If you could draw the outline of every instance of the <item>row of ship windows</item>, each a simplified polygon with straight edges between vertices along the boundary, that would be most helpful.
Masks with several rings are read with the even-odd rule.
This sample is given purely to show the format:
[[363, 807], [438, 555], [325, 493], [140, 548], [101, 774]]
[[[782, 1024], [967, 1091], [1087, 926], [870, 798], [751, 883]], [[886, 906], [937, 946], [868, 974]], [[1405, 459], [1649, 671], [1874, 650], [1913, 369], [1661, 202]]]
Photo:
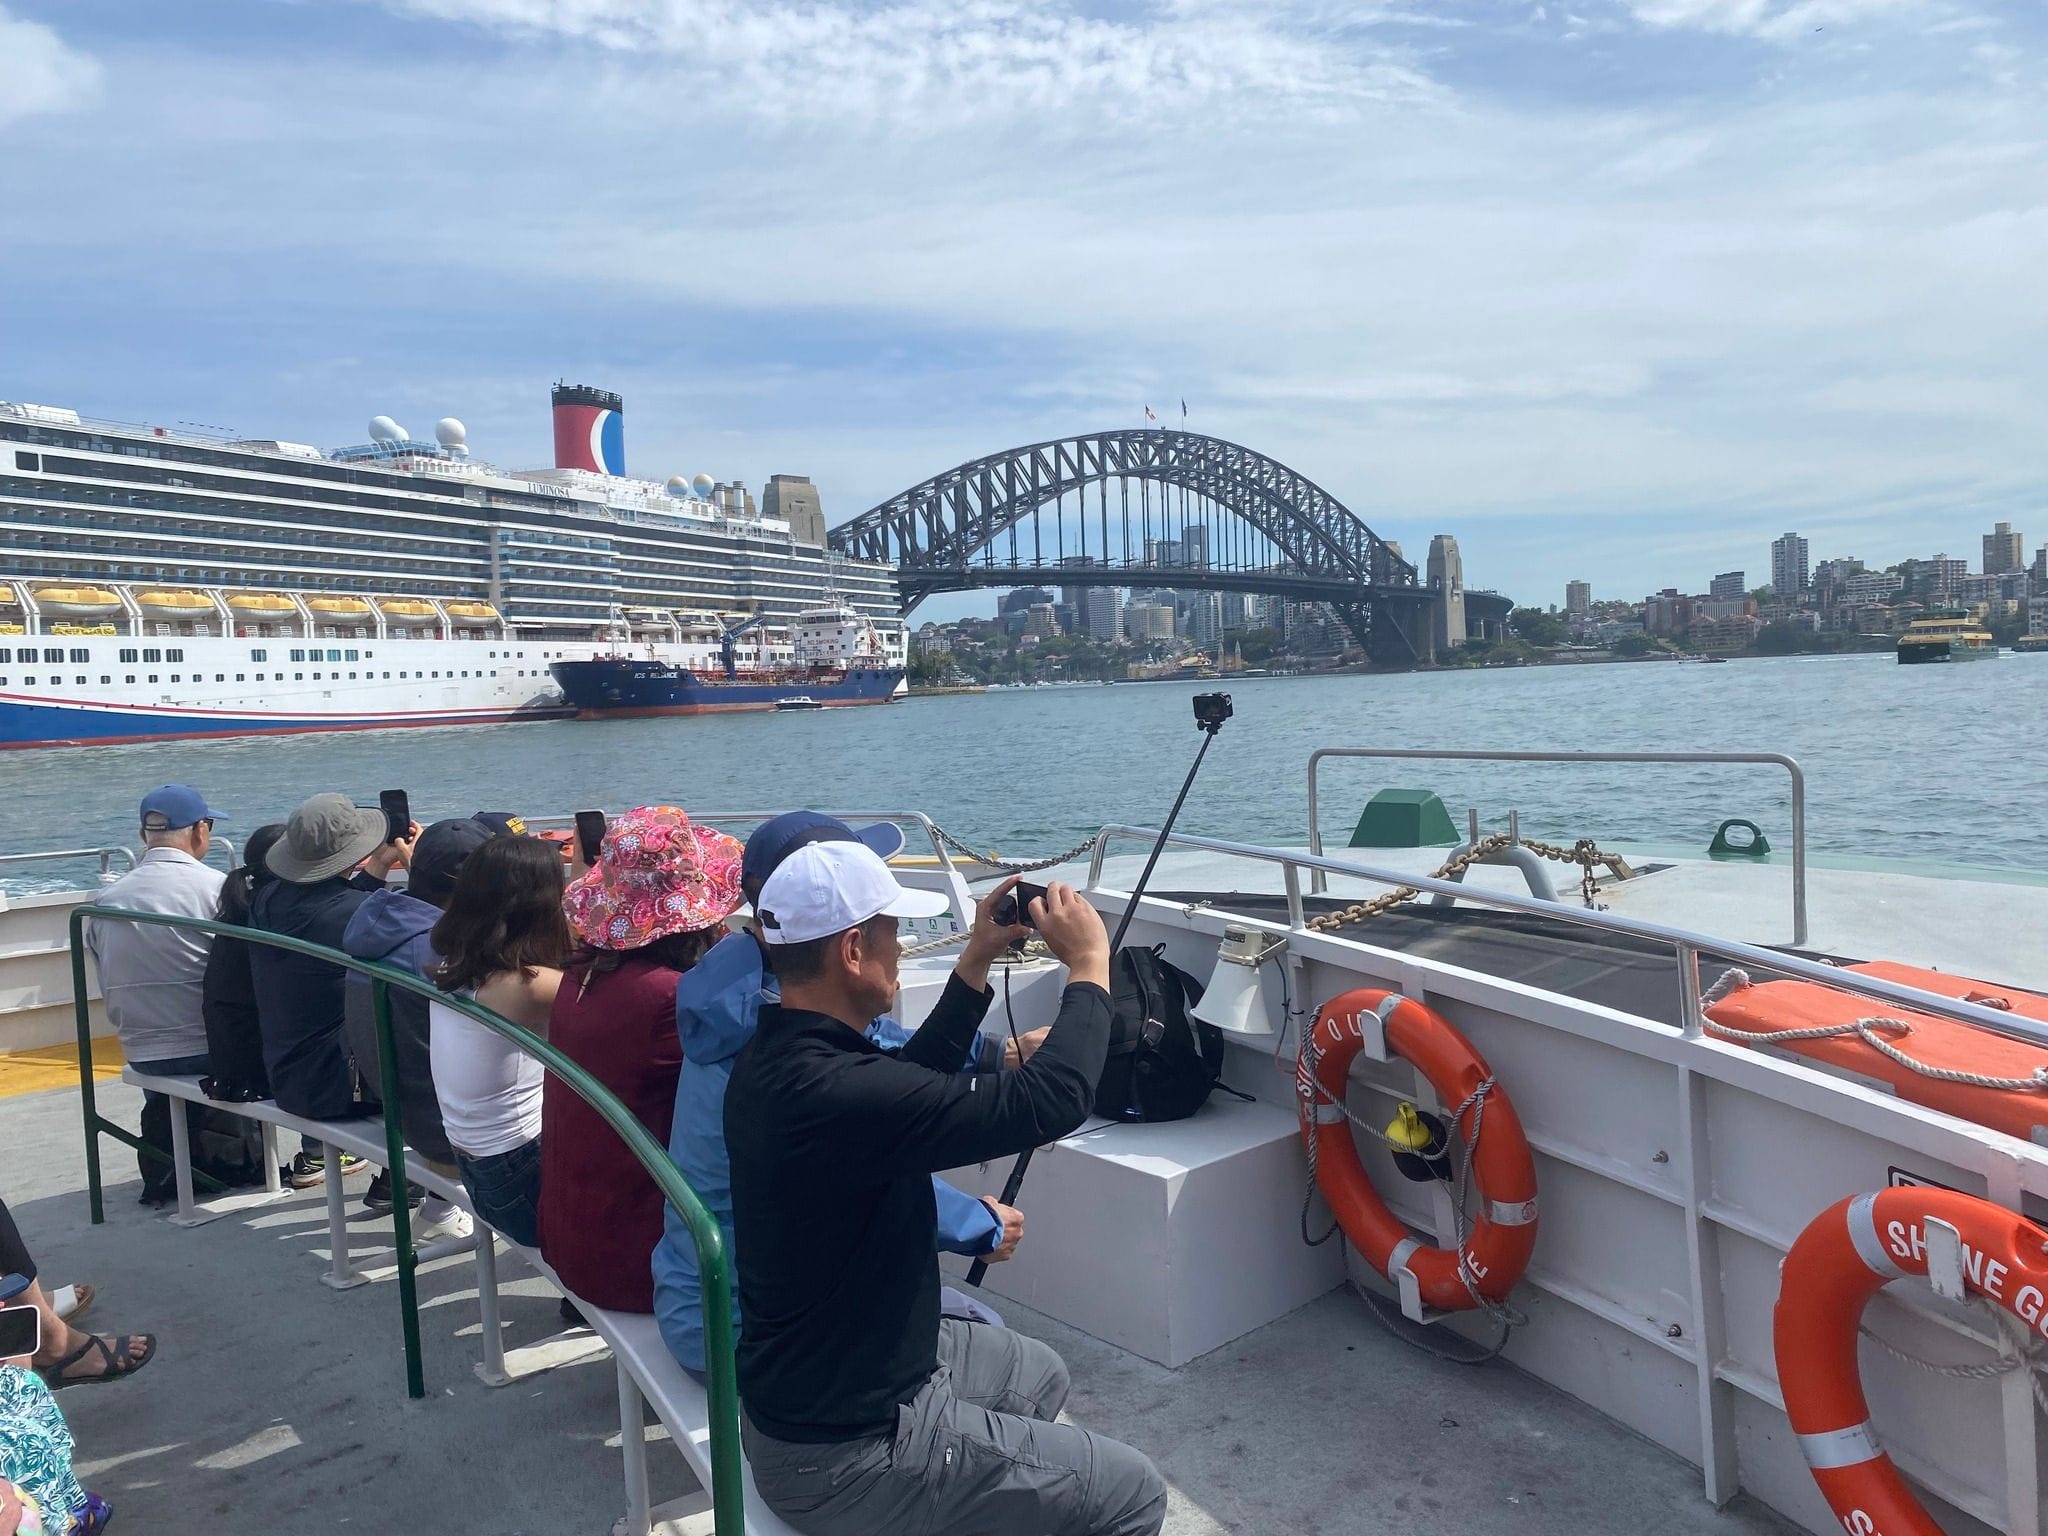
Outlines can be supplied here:
[[[440, 670], [396, 673], [399, 680], [414, 680], [499, 677], [501, 669], [449, 670]], [[247, 675], [239, 672], [233, 675], [234, 682], [286, 681], [285, 673]], [[346, 676], [347, 680], [379, 680], [379, 673], [350, 671]], [[343, 680], [343, 674], [338, 671], [327, 674], [316, 672], [311, 674], [310, 681]], [[38, 686], [38, 675], [24, 675], [22, 685], [28, 687]], [[146, 674], [141, 680], [155, 685], [162, 680], [159, 674]], [[188, 681], [203, 684], [206, 680], [204, 673], [193, 673]], [[181, 674], [169, 674], [168, 681], [175, 684], [188, 680]], [[98, 678], [100, 685], [112, 685], [113, 675], [103, 674]], [[53, 686], [61, 686], [62, 675], [52, 674], [47, 681]], [[310, 680], [304, 672], [294, 672], [289, 678], [293, 681]], [[139, 679], [135, 674], [126, 674], [122, 680], [125, 684], [136, 684]], [[226, 673], [215, 673], [213, 682], [223, 683], [229, 680]], [[75, 675], [76, 685], [88, 685], [88, 675]], [[524, 678], [529, 675], [528, 669], [517, 669], [516, 676]], [[8, 678], [0, 675], [0, 689], [9, 686]], [[381, 680], [392, 680], [393, 672], [383, 671]], [[541, 669], [533, 669], [531, 675], [537, 677], [545, 675]]]

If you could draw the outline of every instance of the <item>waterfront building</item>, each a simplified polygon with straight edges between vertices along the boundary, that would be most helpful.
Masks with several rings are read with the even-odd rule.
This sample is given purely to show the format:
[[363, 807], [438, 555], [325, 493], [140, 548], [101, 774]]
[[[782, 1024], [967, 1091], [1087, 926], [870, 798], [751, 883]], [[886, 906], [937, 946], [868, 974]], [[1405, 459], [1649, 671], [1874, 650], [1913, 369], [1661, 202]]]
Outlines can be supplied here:
[[1565, 608], [1568, 616], [1584, 615], [1590, 612], [1592, 597], [1592, 588], [1589, 582], [1581, 580], [1567, 581]]
[[1432, 538], [1428, 551], [1426, 575], [1429, 588], [1437, 595], [1432, 608], [1432, 647], [1437, 656], [1444, 655], [1464, 642], [1466, 637], [1465, 592], [1461, 558], [1455, 537], [1440, 533]]
[[1739, 570], [1715, 574], [1710, 585], [1710, 598], [1719, 601], [1742, 598], [1747, 595], [1746, 572]]
[[1772, 587], [1774, 595], [1781, 601], [1792, 602], [1809, 586], [1809, 541], [1795, 532], [1787, 532], [1771, 544]]
[[1753, 643], [1762, 626], [1761, 620], [1753, 613], [1737, 611], [1713, 616], [1696, 617], [1688, 632], [1688, 643], [1695, 649], [1708, 652], [1741, 650]]
[[1026, 615], [1024, 630], [1025, 635], [1040, 639], [1056, 638], [1062, 632], [1055, 605], [1045, 602], [1031, 604], [1025, 611]]
[[2032, 597], [2028, 604], [2028, 634], [2033, 635], [2048, 635], [2048, 595]]
[[1220, 595], [1219, 611], [1221, 625], [1226, 630], [1243, 630], [1249, 626], [1249, 605], [1246, 593], [1225, 592]]
[[1913, 559], [1902, 563], [1903, 589], [1910, 598], [1923, 604], [1952, 604], [1960, 601], [1963, 581], [1968, 574], [1967, 561], [1938, 554], [1930, 560]]
[[1982, 572], [1988, 576], [2025, 569], [2022, 534], [2013, 530], [2010, 523], [2001, 521], [1995, 524], [1994, 530], [1982, 537]]
[[2034, 580], [2041, 589], [2048, 590], [2048, 544], [2044, 544], [2037, 549], [2029, 570]]

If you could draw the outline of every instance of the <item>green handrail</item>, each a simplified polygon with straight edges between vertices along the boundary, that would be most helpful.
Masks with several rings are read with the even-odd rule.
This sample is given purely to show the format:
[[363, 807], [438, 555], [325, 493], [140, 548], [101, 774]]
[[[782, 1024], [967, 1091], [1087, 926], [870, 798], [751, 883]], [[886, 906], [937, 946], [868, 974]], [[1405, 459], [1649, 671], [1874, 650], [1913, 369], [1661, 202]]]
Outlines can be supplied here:
[[[744, 1498], [728, 1256], [717, 1221], [668, 1156], [667, 1151], [602, 1083], [553, 1045], [469, 998], [447, 993], [411, 973], [301, 940], [212, 920], [83, 904], [71, 910], [69, 934], [92, 1223], [104, 1221], [98, 1137], [108, 1133], [135, 1146], [136, 1138], [98, 1114], [92, 1064], [83, 925], [87, 919], [145, 923], [192, 930], [304, 955], [371, 978], [389, 1166], [400, 1179], [405, 1167], [395, 1048], [390, 1024], [389, 993], [392, 986], [430, 999], [507, 1039], [577, 1093], [619, 1135], [685, 1223], [698, 1252], [708, 1373], [707, 1390], [714, 1526], [717, 1536], [744, 1536]], [[415, 1269], [408, 1202], [399, 1198], [393, 1210], [409, 1397], [425, 1396], [419, 1343]], [[487, 1229], [478, 1240], [492, 1241]]]

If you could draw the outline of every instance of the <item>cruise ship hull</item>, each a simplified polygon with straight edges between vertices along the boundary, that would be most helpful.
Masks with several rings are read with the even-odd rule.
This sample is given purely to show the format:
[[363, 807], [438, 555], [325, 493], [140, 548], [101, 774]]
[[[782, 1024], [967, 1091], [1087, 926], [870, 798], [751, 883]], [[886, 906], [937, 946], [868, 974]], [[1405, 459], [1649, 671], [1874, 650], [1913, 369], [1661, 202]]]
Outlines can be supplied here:
[[192, 740], [329, 731], [355, 731], [521, 722], [568, 717], [574, 712], [557, 704], [515, 708], [408, 710], [354, 714], [237, 714], [181, 707], [106, 707], [13, 695], [0, 695], [0, 750], [112, 745], [146, 741]]
[[582, 719], [774, 710], [780, 702], [802, 696], [825, 708], [891, 703], [904, 676], [900, 667], [852, 667], [839, 676], [795, 673], [781, 679], [727, 678], [645, 659], [556, 662], [550, 671], [565, 697]]

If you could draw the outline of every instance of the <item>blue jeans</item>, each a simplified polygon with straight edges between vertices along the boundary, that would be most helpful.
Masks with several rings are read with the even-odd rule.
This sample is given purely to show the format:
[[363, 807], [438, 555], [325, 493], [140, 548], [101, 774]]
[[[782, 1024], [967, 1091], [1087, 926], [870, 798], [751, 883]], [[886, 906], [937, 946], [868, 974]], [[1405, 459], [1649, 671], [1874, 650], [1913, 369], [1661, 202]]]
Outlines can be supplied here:
[[540, 1137], [507, 1152], [475, 1159], [457, 1149], [455, 1155], [458, 1170], [478, 1217], [513, 1242], [529, 1248], [538, 1246], [537, 1205], [541, 1176]]

